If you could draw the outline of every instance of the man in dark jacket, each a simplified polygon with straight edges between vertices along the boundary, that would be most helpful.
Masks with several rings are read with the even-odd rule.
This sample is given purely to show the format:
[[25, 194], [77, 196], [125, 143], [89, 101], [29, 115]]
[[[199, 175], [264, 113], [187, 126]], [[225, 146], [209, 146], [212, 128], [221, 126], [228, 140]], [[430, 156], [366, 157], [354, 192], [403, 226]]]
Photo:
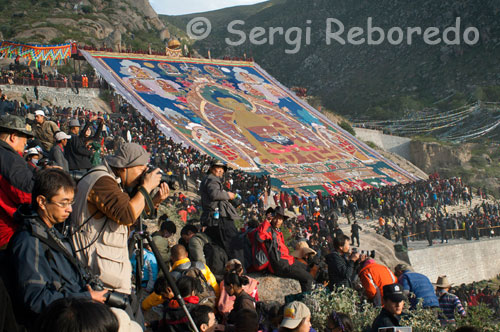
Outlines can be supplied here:
[[412, 293], [415, 295], [409, 296], [411, 307], [410, 309], [415, 308], [419, 300], [422, 299], [424, 308], [435, 307], [439, 307], [439, 302], [434, 290], [434, 287], [430, 281], [425, 275], [415, 272], [411, 272], [409, 267], [405, 264], [398, 264], [395, 268], [395, 274], [398, 279], [398, 283], [403, 287], [403, 291], [408, 297], [408, 293]]
[[404, 303], [405, 298], [402, 287], [398, 284], [390, 284], [383, 287], [383, 307], [380, 313], [373, 322], [371, 332], [378, 332], [378, 329], [384, 327], [395, 327], [400, 326], [400, 316], [403, 310], [405, 301]]
[[13, 215], [19, 205], [31, 202], [31, 193], [33, 186], [33, 174], [26, 162], [21, 156], [24, 151], [28, 138], [32, 137], [32, 133], [26, 129], [25, 121], [19, 117], [11, 115], [5, 115], [0, 118], [0, 187], [2, 191], [2, 195], [0, 195], [0, 250], [5, 249], [10, 239], [19, 225], [14, 222]]
[[200, 186], [200, 192], [202, 208], [202, 214], [200, 219], [202, 226], [206, 228], [205, 232], [213, 241], [224, 249], [230, 259], [236, 258], [244, 264], [244, 256], [243, 249], [238, 240], [238, 231], [234, 225], [234, 221], [240, 218], [232, 204], [228, 202], [236, 197], [234, 193], [224, 190], [222, 177], [227, 169], [227, 165], [220, 161], [214, 161], [211, 164], [207, 175], [202, 182]]
[[333, 241], [335, 251], [325, 257], [328, 265], [328, 270], [330, 282], [329, 286], [331, 290], [333, 286], [340, 287], [342, 286], [347, 287], [352, 287], [352, 283], [356, 275], [356, 269], [355, 267], [356, 263], [360, 258], [360, 254], [356, 252], [350, 253], [349, 237], [345, 235], [340, 235], [339, 237], [335, 237]]
[[65, 150], [66, 159], [68, 160], [69, 168], [70, 171], [80, 171], [85, 172], [92, 167], [90, 159], [92, 152], [88, 150], [83, 139], [80, 134], [80, 124], [78, 119], [72, 119], [69, 124], [71, 136], [70, 144], [68, 144]]
[[351, 245], [354, 245], [354, 241], [356, 238], [357, 243], [357, 247], [361, 246], [360, 245], [359, 235], [359, 231], [363, 229], [361, 227], [357, 222], [357, 220], [354, 220], [354, 222], [351, 227]]
[[75, 256], [71, 246], [53, 226], [65, 221], [71, 212], [75, 188], [74, 182], [69, 175], [62, 170], [53, 168], [38, 172], [34, 184], [32, 205], [22, 205], [16, 213], [15, 217], [18, 223], [23, 223], [22, 227], [12, 238], [8, 248], [11, 271], [11, 279], [15, 285], [10, 289], [12, 298], [16, 302], [22, 313], [21, 317], [26, 320], [25, 324], [31, 325], [40, 313], [52, 302], [63, 297], [74, 297], [89, 298], [104, 303], [107, 290], [94, 292], [82, 277], [82, 272], [77, 264], [70, 261], [67, 256]]

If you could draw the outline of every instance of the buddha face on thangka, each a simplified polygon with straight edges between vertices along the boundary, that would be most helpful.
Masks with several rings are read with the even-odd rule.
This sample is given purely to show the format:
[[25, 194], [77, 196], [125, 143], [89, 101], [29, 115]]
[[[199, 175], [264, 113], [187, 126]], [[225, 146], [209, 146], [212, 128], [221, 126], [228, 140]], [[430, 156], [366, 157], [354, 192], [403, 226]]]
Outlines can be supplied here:
[[142, 69], [136, 66], [132, 65], [128, 67], [128, 69], [130, 73], [134, 75], [137, 79], [154, 79]]
[[164, 80], [156, 80], [157, 84], [161, 87], [163, 91], [174, 94], [179, 92], [177, 89], [166, 81]]
[[140, 81], [137, 79], [133, 78], [129, 78], [128, 81], [129, 84], [134, 88], [136, 92], [141, 93], [153, 94], [154, 92]]
[[170, 64], [166, 63], [161, 63], [157, 66], [167, 75], [180, 75], [180, 73], [178, 69], [174, 66]]

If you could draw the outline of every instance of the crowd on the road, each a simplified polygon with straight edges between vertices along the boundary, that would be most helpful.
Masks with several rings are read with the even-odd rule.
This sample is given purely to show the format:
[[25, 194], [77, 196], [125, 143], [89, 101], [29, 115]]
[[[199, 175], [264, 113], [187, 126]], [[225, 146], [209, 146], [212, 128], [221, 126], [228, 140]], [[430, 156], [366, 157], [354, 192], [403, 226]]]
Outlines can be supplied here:
[[[270, 178], [228, 169], [227, 165], [190, 147], [175, 142], [126, 104], [120, 105], [118, 112], [110, 115], [79, 108], [73, 109], [7, 100], [3, 95], [0, 99], [0, 230], [1, 264], [12, 269], [2, 269], [2, 297], [12, 331], [22, 330], [18, 323], [33, 331], [49, 331], [73, 324], [70, 313], [81, 311], [96, 323], [110, 325], [109, 331], [123, 330], [140, 331], [146, 327], [156, 331], [189, 331], [195, 327], [201, 331], [216, 331], [216, 315], [227, 331], [311, 331], [311, 312], [302, 302], [294, 301], [284, 306], [273, 306], [259, 301], [258, 282], [246, 274], [254, 270], [298, 280], [304, 294], [316, 287], [352, 287], [381, 310], [370, 329], [376, 331], [383, 326], [398, 326], [405, 299], [410, 296], [411, 309], [416, 305], [413, 299], [423, 299], [425, 307], [442, 309], [439, 318], [443, 325], [455, 324], [455, 314], [466, 315], [466, 309], [450, 289], [451, 285], [445, 276], [440, 277], [434, 287], [426, 277], [401, 264], [393, 270], [375, 261], [376, 250], [358, 252], [353, 244], [360, 245], [360, 215], [379, 218], [380, 231], [388, 238], [412, 239], [423, 227], [432, 229], [449, 220], [456, 220], [454, 227], [465, 221], [464, 235], [480, 233], [486, 219], [492, 232], [483, 235], [498, 235], [498, 206], [485, 203], [466, 216], [447, 215], [446, 206], [472, 201], [472, 190], [457, 179], [430, 179], [409, 184], [358, 191], [329, 196], [319, 193], [307, 197], [271, 190]], [[176, 202], [180, 212], [186, 210], [182, 230], [165, 216], [150, 243], [136, 222], [140, 216], [153, 217], [160, 204], [167, 199]], [[337, 331], [353, 331], [349, 313], [331, 312], [326, 328]], [[352, 224], [350, 238], [339, 228], [338, 219], [343, 213]], [[144, 322], [143, 311], [159, 310], [160, 320]], [[201, 202], [193, 202], [184, 195], [187, 191], [200, 192]], [[167, 239], [180, 231], [181, 238], [175, 246]], [[180, 185], [180, 192], [173, 193], [166, 183]], [[276, 208], [268, 208], [269, 199], [274, 201]], [[164, 259], [158, 261], [157, 248]], [[161, 271], [164, 264], [171, 272]], [[112, 310], [103, 309], [106, 302]], [[194, 320], [189, 321], [186, 309]]]

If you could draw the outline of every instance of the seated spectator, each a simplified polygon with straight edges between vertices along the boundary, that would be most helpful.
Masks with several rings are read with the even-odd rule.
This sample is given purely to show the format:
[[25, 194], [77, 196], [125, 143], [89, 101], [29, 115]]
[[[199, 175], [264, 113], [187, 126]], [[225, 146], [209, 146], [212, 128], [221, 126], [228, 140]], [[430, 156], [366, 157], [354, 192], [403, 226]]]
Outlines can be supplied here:
[[[220, 296], [218, 300], [217, 308], [220, 314], [221, 314], [226, 318], [234, 307], [235, 296], [231, 296], [225, 286], [224, 280], [220, 285]], [[259, 301], [258, 294], [258, 289], [257, 287], [259, 283], [256, 279], [247, 276], [248, 284], [243, 285], [243, 290], [253, 298], [255, 302]], [[243, 276], [243, 268], [241, 263], [236, 259], [232, 259], [227, 263], [226, 268], [226, 273], [234, 272], [240, 276]]]
[[227, 273], [224, 277], [224, 285], [228, 295], [235, 297], [233, 307], [228, 317], [228, 323], [234, 325], [234, 331], [243, 331], [256, 332], [258, 329], [258, 316], [255, 307], [255, 300], [243, 289], [244, 285], [248, 285], [249, 281], [248, 277], [240, 275], [234, 271]]
[[141, 306], [143, 311], [148, 311], [153, 307], [158, 306], [169, 300], [173, 298], [174, 296], [172, 289], [168, 285], [166, 278], [164, 276], [160, 276], [156, 281], [154, 285], [153, 292], [146, 297], [142, 302]]
[[[206, 283], [210, 285], [217, 296], [220, 294], [219, 286], [214, 276], [208, 267], [204, 263], [193, 261], [192, 263], [188, 257], [187, 249], [182, 245], [178, 244], [173, 247], [172, 246], [171, 255], [172, 266], [171, 271], [172, 277], [177, 280], [185, 274], [190, 270], [199, 270]], [[196, 275], [198, 271], [194, 271]]]
[[[398, 283], [402, 286], [405, 294], [409, 298], [411, 306], [410, 309], [414, 309], [421, 298], [423, 300], [422, 307], [427, 308], [432, 307], [436, 308], [440, 306], [432, 284], [428, 278], [424, 275], [416, 272], [411, 272], [410, 268], [405, 264], [398, 264], [395, 268], [395, 274], [398, 279]], [[414, 293], [411, 295], [408, 293]]]
[[403, 310], [405, 302], [405, 298], [402, 287], [398, 284], [391, 284], [383, 286], [383, 307], [380, 313], [373, 322], [371, 332], [378, 332], [378, 329], [382, 327], [395, 327], [400, 326], [400, 316]]
[[36, 332], [100, 332], [143, 331], [136, 322], [135, 329], [125, 328], [121, 327], [117, 316], [113, 312], [107, 305], [87, 299], [74, 299], [62, 298], [51, 303], [39, 318], [36, 325]]
[[310, 248], [307, 242], [305, 240], [299, 241], [296, 245], [295, 250], [291, 255], [296, 258], [297, 261], [305, 265], [307, 270], [312, 276], [315, 280], [318, 273], [319, 265], [318, 266], [319, 258], [316, 251]]
[[204, 305], [200, 305], [193, 309], [191, 313], [194, 322], [200, 332], [208, 332], [217, 331], [217, 321], [214, 313], [212, 308]]
[[201, 262], [207, 265], [215, 276], [217, 280], [222, 280], [226, 263], [228, 258], [226, 253], [221, 247], [214, 243], [210, 237], [206, 233], [198, 232], [198, 228], [194, 224], [190, 224], [183, 227], [181, 231], [181, 237], [186, 244], [189, 252], [189, 256], [191, 260]]
[[257, 230], [257, 240], [260, 244], [261, 248], [265, 253], [270, 263], [268, 267], [271, 273], [281, 277], [296, 279], [300, 283], [302, 292], [309, 291], [312, 289], [313, 277], [307, 272], [306, 265], [296, 262], [294, 257], [289, 254], [289, 251], [285, 244], [283, 234], [280, 229], [284, 220], [289, 219], [287, 218], [284, 208], [280, 207], [275, 210], [273, 219], [270, 222], [267, 220], [260, 224]]
[[365, 293], [368, 299], [373, 302], [375, 306], [381, 306], [381, 300], [383, 296], [383, 288], [385, 285], [394, 284], [397, 280], [397, 279], [388, 267], [376, 263], [374, 259], [367, 259], [362, 263], [362, 267], [359, 273], [359, 277], [365, 291]]
[[49, 159], [55, 163], [55, 165], [61, 167], [64, 171], [69, 172], [69, 165], [64, 153], [65, 148], [69, 139], [71, 139], [71, 136], [67, 134], [62, 131], [58, 131], [55, 135], [55, 143], [50, 151], [49, 155]]
[[[157, 278], [159, 269], [157, 261], [155, 256], [151, 250], [150, 246], [146, 243], [144, 243], [143, 248], [143, 264], [141, 276], [142, 276], [142, 280], [141, 284], [144, 289], [149, 293], [153, 291], [154, 284]], [[136, 275], [136, 268], [137, 264], [136, 253], [135, 250], [131, 258], [132, 270], [133, 275]]]
[[40, 169], [38, 165], [38, 163], [42, 158], [43, 156], [37, 148], [29, 148], [26, 153], [25, 156], [26, 161], [28, 165], [28, 166], [33, 173], [35, 173]]
[[22, 227], [12, 238], [9, 248], [9, 255], [12, 277], [15, 284], [12, 290], [13, 300], [18, 301], [22, 312], [19, 316], [24, 318], [28, 326], [34, 322], [36, 317], [51, 303], [56, 300], [64, 297], [75, 298], [91, 298], [104, 304], [107, 290], [95, 291], [88, 286], [82, 276], [80, 266], [68, 257], [75, 257], [72, 248], [54, 226], [65, 221], [71, 212], [75, 189], [75, 184], [72, 178], [67, 173], [60, 169], [45, 169], [36, 175], [32, 196], [32, 205], [22, 205], [15, 214], [15, 218]]
[[327, 332], [354, 332], [354, 326], [349, 316], [345, 314], [341, 313], [337, 313], [336, 311], [332, 311], [332, 312], [328, 318], [327, 323], [327, 329], [326, 327]]
[[[190, 327], [188, 319], [183, 309], [175, 299], [173, 299], [168, 304], [164, 312], [164, 316], [159, 325], [159, 332], [168, 331], [177, 331], [181, 332], [190, 331]], [[195, 278], [188, 276], [181, 276], [176, 283], [180, 294], [184, 301], [189, 312], [191, 312], [196, 308], [199, 303], [199, 298], [195, 295], [196, 283]]]
[[168, 266], [170, 263], [170, 244], [168, 239], [175, 235], [177, 231], [176, 225], [172, 220], [168, 220], [168, 216], [164, 215], [160, 217], [161, 224], [160, 229], [152, 234], [153, 241], [157, 247], [161, 256], [163, 260]]
[[303, 303], [298, 301], [294, 301], [286, 305], [284, 309], [284, 314], [283, 319], [280, 325], [279, 332], [304, 332], [315, 331], [311, 326], [311, 313], [308, 307]]
[[333, 290], [333, 287], [351, 287], [356, 275], [356, 270], [355, 266], [360, 257], [359, 252], [354, 252], [350, 253], [350, 246], [349, 237], [345, 235], [339, 235], [333, 239], [334, 251], [325, 257], [328, 265], [329, 283], [329, 288]]

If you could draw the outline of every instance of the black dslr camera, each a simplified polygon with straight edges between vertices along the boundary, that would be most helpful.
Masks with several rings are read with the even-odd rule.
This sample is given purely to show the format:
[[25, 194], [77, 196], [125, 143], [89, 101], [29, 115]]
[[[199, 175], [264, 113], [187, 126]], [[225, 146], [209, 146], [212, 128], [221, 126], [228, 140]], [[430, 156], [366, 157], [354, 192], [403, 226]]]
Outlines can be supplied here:
[[[112, 291], [108, 291], [105, 296], [106, 300], [105, 302], [108, 306], [117, 308], [124, 309], [128, 306], [130, 302], [130, 298], [128, 294], [121, 293]], [[101, 291], [105, 289], [103, 284], [101, 280], [96, 276], [92, 276], [87, 282], [94, 291]]]
[[[170, 175], [166, 174], [163, 170], [159, 169], [160, 170], [161, 178], [160, 184], [162, 183], [166, 183], [172, 191], [173, 190], [177, 190], [178, 186], [176, 181], [176, 177], [174, 175]], [[156, 169], [159, 168], [153, 165], [149, 164], [148, 163], [148, 167], [146, 171], [146, 174], [150, 173]]]
[[367, 250], [363, 250], [362, 249], [361, 254], [365, 254], [367, 257], [371, 257], [373, 259], [375, 258], [376, 254], [375, 250], [370, 250], [372, 251]]

